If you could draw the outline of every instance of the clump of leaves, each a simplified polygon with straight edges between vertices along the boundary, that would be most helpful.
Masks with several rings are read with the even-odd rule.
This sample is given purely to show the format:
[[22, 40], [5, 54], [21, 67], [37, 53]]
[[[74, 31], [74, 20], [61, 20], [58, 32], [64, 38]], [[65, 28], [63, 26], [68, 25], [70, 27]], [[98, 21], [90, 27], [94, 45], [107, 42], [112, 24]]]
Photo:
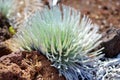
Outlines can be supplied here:
[[17, 32], [16, 31], [11, 25], [9, 28], [9, 32], [13, 35]]
[[93, 80], [92, 74], [90, 73], [91, 69], [91, 67], [89, 66], [93, 65], [94, 60], [95, 60], [99, 59], [101, 51], [101, 49], [96, 51], [94, 50], [93, 49], [97, 47], [101, 42], [99, 39], [101, 38], [101, 34], [98, 33], [98, 29], [99, 29], [97, 25], [93, 24], [89, 18], [85, 16], [81, 17], [80, 12], [79, 12], [72, 8], [67, 6], [62, 6], [62, 10], [58, 7], [60, 6], [56, 6], [50, 9], [46, 8], [41, 12], [38, 11], [31, 17], [22, 25], [23, 27], [19, 29], [17, 34], [15, 36], [15, 38], [14, 38], [17, 43], [19, 43], [21, 49], [32, 50], [36, 50], [40, 52], [44, 55], [52, 62], [52, 66], [56, 67], [58, 69], [59, 73], [65, 76], [67, 80], [79, 80], [80, 78], [84, 79]]

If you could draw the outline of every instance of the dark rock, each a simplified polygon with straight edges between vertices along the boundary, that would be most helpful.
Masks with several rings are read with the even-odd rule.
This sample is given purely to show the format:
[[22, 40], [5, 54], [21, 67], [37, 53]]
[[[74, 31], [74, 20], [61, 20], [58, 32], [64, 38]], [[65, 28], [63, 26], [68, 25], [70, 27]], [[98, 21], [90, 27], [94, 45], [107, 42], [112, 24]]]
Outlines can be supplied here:
[[0, 57], [3, 57], [1, 56], [6, 55], [12, 52], [12, 51], [5, 46], [4, 43], [0, 42]]
[[111, 28], [109, 29], [105, 32], [102, 40], [103, 40], [103, 41], [102, 45], [101, 43], [102, 47], [104, 47], [103, 53], [105, 53], [105, 56], [108, 57], [116, 57], [120, 52], [120, 29]]

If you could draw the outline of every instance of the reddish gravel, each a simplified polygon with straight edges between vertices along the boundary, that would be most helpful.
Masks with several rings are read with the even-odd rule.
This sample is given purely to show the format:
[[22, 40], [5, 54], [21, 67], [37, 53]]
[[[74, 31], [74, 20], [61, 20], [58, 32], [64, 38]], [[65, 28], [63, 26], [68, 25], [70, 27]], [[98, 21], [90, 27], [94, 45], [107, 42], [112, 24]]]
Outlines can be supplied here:
[[100, 30], [102, 31], [106, 31], [108, 28], [113, 27], [120, 28], [120, 0], [62, 0], [62, 3], [66, 5], [68, 5], [75, 8], [76, 9], [80, 11], [81, 11], [82, 14], [86, 14], [87, 15], [92, 19], [94, 23], [96, 23], [100, 26]]

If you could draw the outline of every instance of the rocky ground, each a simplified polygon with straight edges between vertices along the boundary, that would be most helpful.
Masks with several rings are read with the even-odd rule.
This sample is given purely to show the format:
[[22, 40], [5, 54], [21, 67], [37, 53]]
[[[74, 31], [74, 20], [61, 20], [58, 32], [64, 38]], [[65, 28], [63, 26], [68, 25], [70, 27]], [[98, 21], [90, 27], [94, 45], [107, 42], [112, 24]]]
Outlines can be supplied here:
[[[9, 35], [8, 27], [9, 27], [8, 23], [4, 24], [5, 23], [3, 18], [0, 16], [0, 80], [39, 80], [56, 80], [56, 79], [60, 80], [64, 80], [66, 79], [62, 76], [63, 77], [59, 77], [58, 72], [56, 69], [50, 66], [51, 63], [42, 55], [41, 55], [36, 52], [24, 52], [14, 53], [10, 54], [11, 52], [6, 46], [2, 45], [2, 41], [3, 42], [11, 37], [10, 33]], [[100, 45], [106, 48], [102, 51], [106, 54], [106, 57], [115, 57], [119, 54], [120, 50], [120, 29], [119, 31], [120, 23], [120, 0], [61, 0], [60, 4], [64, 4], [72, 7], [76, 9], [81, 12], [82, 16], [84, 14], [90, 17], [91, 20], [92, 18], [92, 21], [100, 26], [100, 33], [104, 34], [103, 35], [103, 39], [102, 37], [103, 43]], [[2, 19], [3, 22], [1, 22]]]
[[65, 78], [61, 76], [59, 76], [58, 72], [54, 67], [50, 66], [51, 64], [49, 60], [45, 57], [34, 51], [32, 52], [26, 52], [12, 53], [6, 56], [1, 57], [0, 60], [0, 80], [57, 80], [55, 79], [61, 80], [65, 80]]
[[120, 23], [119, 25], [120, 19], [120, 0], [113, 0], [115, 1], [111, 0], [73, 0], [75, 1], [69, 0], [62, 0], [62, 3], [66, 5], [68, 5], [72, 7], [73, 7], [81, 12], [81, 13], [86, 15], [90, 17], [91, 20], [92, 18], [92, 21], [100, 26], [100, 30], [102, 31], [106, 31], [107, 29], [112, 27], [119, 28], [120, 28]]

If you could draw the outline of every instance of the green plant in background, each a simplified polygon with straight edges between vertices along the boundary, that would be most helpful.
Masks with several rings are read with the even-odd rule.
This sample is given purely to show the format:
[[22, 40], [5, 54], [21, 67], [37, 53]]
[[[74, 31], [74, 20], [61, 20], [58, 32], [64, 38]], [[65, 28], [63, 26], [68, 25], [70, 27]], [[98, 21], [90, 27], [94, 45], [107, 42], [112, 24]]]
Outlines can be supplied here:
[[13, 7], [15, 4], [14, 5], [14, 0], [0, 0], [0, 13], [4, 16], [8, 17], [12, 11]]
[[94, 24], [92, 24], [91, 20], [87, 17], [85, 16], [81, 17], [79, 12], [70, 7], [66, 6], [62, 6], [62, 13], [58, 5], [50, 9], [46, 8], [41, 12], [38, 11], [31, 17], [22, 25], [23, 27], [19, 29], [17, 34], [14, 37], [15, 41], [18, 43], [19, 43], [21, 49], [32, 50], [36, 50], [44, 55], [52, 62], [52, 66], [53, 66], [58, 69], [59, 73], [65, 76], [67, 80], [75, 80], [84, 79], [93, 80], [92, 74], [90, 73], [91, 69], [91, 67], [89, 66], [93, 65], [94, 60], [96, 60], [100, 58], [101, 49], [96, 51], [91, 51], [95, 48], [102, 42], [98, 40], [101, 38], [101, 34], [98, 33], [98, 26]]
[[13, 35], [17, 32], [16, 31], [11, 25], [9, 28], [9, 32]]

